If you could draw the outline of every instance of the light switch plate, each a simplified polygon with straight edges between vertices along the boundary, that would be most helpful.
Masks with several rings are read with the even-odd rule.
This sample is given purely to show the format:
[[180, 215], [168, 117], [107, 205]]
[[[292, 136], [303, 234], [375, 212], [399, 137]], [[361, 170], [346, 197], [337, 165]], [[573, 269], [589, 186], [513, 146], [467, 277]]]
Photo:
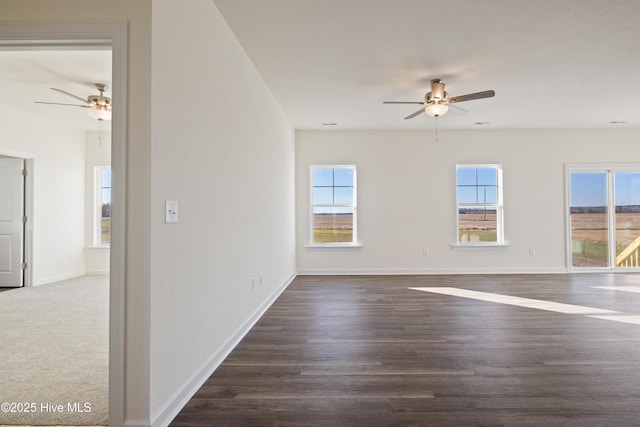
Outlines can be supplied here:
[[165, 224], [173, 224], [178, 223], [178, 202], [171, 200], [165, 200]]

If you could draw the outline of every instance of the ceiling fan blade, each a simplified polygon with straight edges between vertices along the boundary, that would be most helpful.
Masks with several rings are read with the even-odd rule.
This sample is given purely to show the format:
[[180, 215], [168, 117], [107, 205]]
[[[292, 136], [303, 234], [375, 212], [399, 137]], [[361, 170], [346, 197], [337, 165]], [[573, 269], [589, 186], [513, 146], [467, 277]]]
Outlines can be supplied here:
[[414, 102], [402, 102], [388, 101], [384, 101], [383, 104], [424, 104], [424, 101]]
[[405, 120], [414, 118], [420, 114], [425, 112], [424, 108], [423, 108], [404, 118]]
[[83, 102], [87, 104], [90, 104], [90, 102], [86, 99], [80, 97], [60, 89], [54, 88], [49, 88], [51, 89], [58, 92], [65, 94]]
[[453, 97], [447, 99], [448, 103], [452, 103], [461, 102], [478, 99], [487, 98], [495, 96], [495, 92], [492, 90], [488, 90], [486, 91], [480, 92], [464, 95]]
[[458, 106], [454, 104], [448, 104], [449, 108], [449, 112], [457, 116], [463, 116], [468, 113], [468, 110], [465, 109]]
[[38, 101], [34, 101], [35, 103], [44, 104], [55, 105], [70, 106], [74, 106], [84, 108], [92, 108], [91, 106], [87, 105], [70, 104], [62, 103], [46, 102]]

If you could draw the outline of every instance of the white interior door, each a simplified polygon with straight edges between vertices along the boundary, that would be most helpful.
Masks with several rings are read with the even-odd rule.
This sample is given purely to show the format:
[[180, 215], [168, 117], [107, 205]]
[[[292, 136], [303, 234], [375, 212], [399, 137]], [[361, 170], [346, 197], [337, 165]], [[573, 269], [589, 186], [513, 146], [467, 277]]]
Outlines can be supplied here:
[[24, 205], [23, 201], [24, 189], [24, 181], [22, 173], [23, 167], [23, 160], [14, 158], [0, 158], [0, 287], [21, 287], [23, 283], [23, 272], [22, 268], [23, 256], [23, 225]]

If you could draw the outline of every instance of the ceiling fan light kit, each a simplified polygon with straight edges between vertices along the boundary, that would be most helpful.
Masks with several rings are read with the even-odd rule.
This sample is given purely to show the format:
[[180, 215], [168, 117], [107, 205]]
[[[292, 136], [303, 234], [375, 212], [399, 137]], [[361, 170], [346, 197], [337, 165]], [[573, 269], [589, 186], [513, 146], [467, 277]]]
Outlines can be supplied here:
[[99, 107], [92, 108], [88, 108], [87, 111], [88, 115], [92, 118], [98, 120], [110, 121], [111, 119], [111, 110], [103, 106], [97, 106]]
[[432, 104], [428, 104], [425, 108], [425, 112], [430, 116], [434, 117], [438, 117], [443, 115], [447, 112], [449, 108], [446, 104], [438, 103], [434, 103]]
[[451, 104], [478, 99], [487, 98], [495, 96], [495, 92], [491, 90], [453, 97], [450, 98], [445, 90], [445, 84], [438, 79], [433, 79], [431, 82], [431, 91], [426, 94], [424, 101], [411, 102], [395, 101], [385, 101], [384, 104], [421, 104], [425, 106], [422, 109], [406, 117], [405, 120], [413, 118], [419, 115], [424, 111], [428, 115], [436, 118], [446, 114], [449, 109], [449, 104]]

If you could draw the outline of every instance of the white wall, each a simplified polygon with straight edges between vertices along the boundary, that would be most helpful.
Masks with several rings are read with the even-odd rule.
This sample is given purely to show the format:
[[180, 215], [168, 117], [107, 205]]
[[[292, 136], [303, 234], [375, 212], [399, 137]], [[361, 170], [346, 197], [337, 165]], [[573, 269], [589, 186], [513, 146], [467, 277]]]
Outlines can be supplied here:
[[86, 184], [85, 189], [85, 264], [86, 274], [97, 275], [109, 273], [109, 262], [110, 260], [108, 247], [95, 247], [94, 239], [95, 209], [95, 166], [111, 166], [111, 132], [106, 130], [102, 132], [86, 132], [85, 179]]
[[[186, 8], [182, 2], [164, 0], [153, 2], [153, 87], [151, 232], [152, 236], [151, 281], [151, 414], [159, 424], [177, 410], [229, 350], [229, 344], [240, 337], [242, 329], [295, 274], [294, 201], [294, 132], [276, 102], [213, 4], [210, 0], [191, 0]], [[179, 201], [179, 224], [164, 224], [164, 200]], [[251, 287], [251, 277], [256, 277], [256, 290]], [[264, 284], [258, 285], [261, 273]]]
[[[567, 270], [565, 242], [565, 163], [625, 162], [640, 161], [638, 145], [640, 130], [485, 130], [481, 131], [439, 131], [439, 143], [431, 131], [296, 131], [296, 177], [297, 263], [299, 273], [459, 273], [482, 272], [558, 272]], [[455, 165], [463, 163], [501, 163], [503, 167], [505, 230], [506, 248], [454, 252], [451, 245], [456, 240]], [[362, 248], [305, 248], [309, 241], [309, 168], [310, 164], [356, 164], [358, 176], [358, 233]], [[530, 255], [529, 248], [535, 248], [536, 256]]]
[[84, 194], [85, 177], [84, 172], [85, 142], [85, 133], [60, 124], [0, 106], [0, 152], [6, 154], [12, 150], [25, 153], [34, 159], [34, 177], [35, 187], [34, 216], [30, 219], [34, 237], [33, 246], [32, 280], [34, 286], [83, 275], [85, 271], [84, 236]]

